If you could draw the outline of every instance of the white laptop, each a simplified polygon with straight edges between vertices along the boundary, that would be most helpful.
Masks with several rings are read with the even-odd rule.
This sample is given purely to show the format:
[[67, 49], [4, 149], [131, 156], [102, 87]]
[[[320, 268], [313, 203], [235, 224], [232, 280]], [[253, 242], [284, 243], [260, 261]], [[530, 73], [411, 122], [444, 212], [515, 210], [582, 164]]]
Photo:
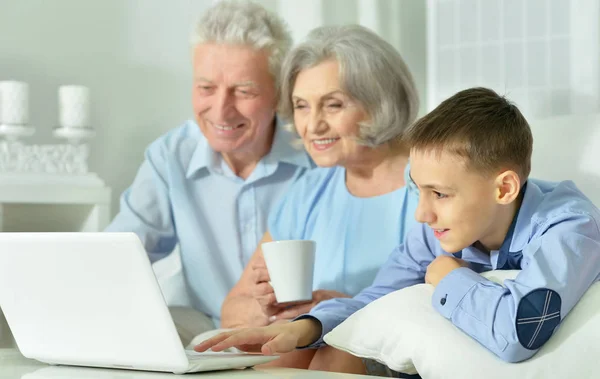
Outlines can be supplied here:
[[184, 349], [177, 333], [146, 253], [138, 237], [132, 233], [0, 233], [0, 304], [19, 349], [24, 356], [51, 364], [57, 364], [182, 373], [247, 367], [271, 361], [278, 357], [239, 353], [198, 353]]

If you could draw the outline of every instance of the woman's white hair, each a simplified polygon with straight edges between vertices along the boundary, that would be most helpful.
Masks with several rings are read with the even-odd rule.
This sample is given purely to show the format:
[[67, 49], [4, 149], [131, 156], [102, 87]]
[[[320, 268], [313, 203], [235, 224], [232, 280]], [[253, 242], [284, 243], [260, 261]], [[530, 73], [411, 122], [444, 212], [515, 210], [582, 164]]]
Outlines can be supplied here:
[[373, 147], [401, 137], [405, 130], [416, 118], [419, 106], [418, 94], [410, 71], [400, 55], [391, 45], [367, 28], [357, 25], [319, 27], [311, 31], [304, 42], [293, 49], [283, 63], [281, 76], [282, 85], [279, 109], [282, 117], [293, 120], [292, 94], [296, 79], [299, 72], [330, 59], [335, 59], [338, 63], [340, 71], [340, 82], [343, 90], [351, 97], [363, 106], [369, 116], [369, 120], [361, 123], [358, 138], [359, 143]]
[[280, 74], [282, 62], [292, 45], [292, 38], [286, 23], [278, 16], [259, 5], [248, 1], [220, 1], [207, 10], [198, 21], [195, 26], [191, 38], [192, 47], [204, 43], [219, 43], [249, 46], [258, 50], [266, 50], [269, 55], [269, 69], [275, 81], [276, 89], [280, 87]]

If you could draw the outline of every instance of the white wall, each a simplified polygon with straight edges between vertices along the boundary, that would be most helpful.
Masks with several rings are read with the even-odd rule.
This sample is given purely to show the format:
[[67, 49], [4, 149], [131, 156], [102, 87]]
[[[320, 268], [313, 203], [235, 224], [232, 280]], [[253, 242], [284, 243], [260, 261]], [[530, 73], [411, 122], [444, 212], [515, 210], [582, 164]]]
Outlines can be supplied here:
[[534, 146], [532, 158], [532, 168], [531, 177], [554, 181], [573, 180], [577, 185], [596, 205], [600, 206], [600, 147], [600, 114], [584, 114], [563, 116], [541, 119], [533, 119], [529, 120], [534, 139]]
[[597, 63], [600, 59], [600, 2], [593, 0], [570, 1], [566, 0], [535, 0], [530, 1], [510, 0], [447, 0], [441, 1], [429, 0], [427, 10], [429, 68], [428, 73], [428, 109], [432, 109], [449, 96], [462, 89], [477, 86], [485, 86], [509, 95], [527, 117], [544, 118], [559, 116], [600, 112], [600, 70]]
[[[118, 196], [131, 182], [142, 160], [145, 147], [158, 136], [191, 116], [189, 93], [191, 68], [189, 62], [188, 38], [192, 23], [204, 9], [212, 4], [213, 0], [103, 0], [89, 1], [75, 0], [0, 0], [0, 80], [12, 79], [30, 83], [30, 124], [36, 127], [36, 134], [26, 141], [33, 143], [55, 143], [50, 130], [57, 125], [57, 87], [64, 84], [79, 84], [89, 86], [92, 92], [92, 120], [98, 135], [91, 145], [90, 169], [99, 174], [113, 190], [113, 215], [118, 209]], [[299, 39], [320, 20], [325, 24], [357, 22], [371, 23], [402, 52], [413, 72], [424, 100], [425, 78], [425, 15], [423, 2], [406, 0], [261, 0], [263, 5], [289, 19], [294, 36]], [[301, 16], [308, 9], [318, 12], [319, 18]], [[369, 17], [361, 16], [360, 8], [373, 10]]]
[[177, 125], [190, 116], [189, 83], [190, 73], [188, 39], [192, 10], [200, 9], [211, 3], [204, 1], [194, 5], [187, 1], [108, 0], [96, 1], [62, 0], [53, 1], [37, 0], [0, 0], [0, 79], [14, 79], [30, 83], [30, 124], [36, 127], [36, 134], [27, 141], [33, 143], [56, 143], [50, 132], [57, 123], [57, 87], [63, 84], [82, 84], [90, 87], [92, 92], [92, 123], [98, 134], [91, 146], [90, 168], [102, 177], [113, 190], [113, 213], [117, 208], [117, 197], [131, 181], [143, 157], [143, 151], [147, 144], [165, 131]]

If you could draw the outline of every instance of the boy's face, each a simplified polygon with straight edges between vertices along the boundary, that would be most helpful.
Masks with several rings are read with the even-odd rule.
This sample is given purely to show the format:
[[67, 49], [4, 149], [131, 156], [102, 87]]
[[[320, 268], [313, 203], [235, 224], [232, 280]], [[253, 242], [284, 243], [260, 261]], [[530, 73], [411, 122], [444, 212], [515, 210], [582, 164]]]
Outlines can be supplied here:
[[488, 249], [498, 249], [503, 241], [506, 230], [496, 225], [497, 215], [501, 206], [497, 203], [498, 187], [495, 175], [487, 175], [467, 169], [465, 159], [457, 155], [444, 151], [440, 153], [429, 150], [410, 150], [410, 174], [420, 191], [419, 201], [415, 216], [418, 222], [427, 223], [432, 229], [441, 246], [446, 252], [455, 253], [479, 241]]

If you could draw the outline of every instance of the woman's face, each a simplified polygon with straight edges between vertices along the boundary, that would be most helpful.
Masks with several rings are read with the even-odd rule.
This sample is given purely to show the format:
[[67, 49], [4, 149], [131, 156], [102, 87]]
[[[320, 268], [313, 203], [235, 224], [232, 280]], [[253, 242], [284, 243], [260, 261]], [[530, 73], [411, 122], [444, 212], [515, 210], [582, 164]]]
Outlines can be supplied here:
[[316, 164], [321, 167], [344, 166], [359, 162], [361, 154], [368, 148], [358, 144], [356, 140], [359, 130], [359, 122], [367, 120], [367, 115], [361, 104], [350, 98], [340, 86], [338, 61], [332, 59], [323, 62], [313, 67], [305, 69], [299, 72], [293, 90], [292, 99], [294, 112], [294, 122], [298, 133], [302, 139], [306, 149]]

